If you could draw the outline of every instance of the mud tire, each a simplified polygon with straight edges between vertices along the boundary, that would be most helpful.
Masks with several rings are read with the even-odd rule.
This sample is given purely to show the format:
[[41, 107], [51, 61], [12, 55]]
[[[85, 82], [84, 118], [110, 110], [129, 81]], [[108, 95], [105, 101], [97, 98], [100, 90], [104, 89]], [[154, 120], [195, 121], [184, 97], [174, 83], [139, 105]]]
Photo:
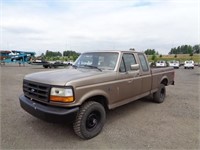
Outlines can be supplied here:
[[166, 89], [164, 84], [160, 84], [159, 90], [153, 94], [153, 98], [154, 102], [159, 103], [160, 103], [164, 102], [166, 95]]
[[101, 131], [104, 125], [106, 118], [106, 113], [104, 107], [99, 103], [94, 101], [91, 101], [84, 103], [81, 107], [78, 113], [74, 123], [73, 125], [74, 131], [77, 135], [83, 139], [90, 139], [98, 135]]

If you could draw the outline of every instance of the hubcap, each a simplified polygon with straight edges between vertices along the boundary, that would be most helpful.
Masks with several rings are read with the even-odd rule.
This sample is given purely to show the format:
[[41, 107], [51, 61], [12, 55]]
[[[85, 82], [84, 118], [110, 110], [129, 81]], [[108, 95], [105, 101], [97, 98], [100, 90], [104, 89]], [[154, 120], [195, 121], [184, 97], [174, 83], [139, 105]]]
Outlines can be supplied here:
[[98, 124], [100, 120], [100, 116], [98, 112], [93, 112], [89, 114], [86, 121], [86, 128], [87, 130], [91, 130], [95, 128], [96, 128], [96, 127]]

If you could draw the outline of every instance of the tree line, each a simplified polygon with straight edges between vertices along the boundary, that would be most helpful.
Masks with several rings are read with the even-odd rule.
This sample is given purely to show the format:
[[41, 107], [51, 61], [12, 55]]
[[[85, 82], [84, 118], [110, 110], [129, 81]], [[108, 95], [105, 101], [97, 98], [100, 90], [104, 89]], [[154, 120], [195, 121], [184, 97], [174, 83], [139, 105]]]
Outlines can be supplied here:
[[[47, 60], [62, 60], [66, 61], [71, 60], [75, 61], [79, 56], [81, 54], [76, 52], [77, 51], [69, 50], [63, 51], [63, 53], [59, 52], [49, 51], [51, 50], [46, 50], [46, 53], [41, 55], [43, 56], [42, 57]], [[189, 54], [191, 57], [194, 54], [199, 54], [200, 52], [200, 44], [197, 44], [193, 46], [189, 45], [182, 45], [177, 47], [171, 48], [169, 54], [176, 54], [174, 55], [181, 54]], [[152, 59], [153, 61], [158, 54], [161, 59], [162, 55], [163, 54], [159, 54], [159, 52], [154, 49], [148, 49], [143, 52], [147, 55], [152, 55]], [[133, 48], [129, 50], [134, 50], [134, 48]]]
[[42, 54], [43, 57], [47, 60], [62, 60], [66, 61], [71, 60], [75, 61], [79, 56], [81, 54], [74, 51], [71, 50], [63, 51], [63, 53], [59, 52], [60, 51], [56, 52], [48, 50], [46, 50], [45, 54]]
[[[199, 54], [200, 52], [200, 44], [198, 44], [193, 46], [189, 45], [182, 45], [177, 47], [171, 48], [170, 52], [168, 53], [171, 54], [191, 54], [189, 55], [194, 54]], [[159, 55], [158, 51], [155, 51], [155, 49], [148, 49], [143, 52], [147, 55]]]
[[171, 49], [169, 53], [170, 54], [199, 54], [200, 52], [200, 44], [192, 46], [190, 45], [182, 45], [177, 47], [171, 48]]
[[159, 55], [158, 51], [155, 51], [155, 49], [148, 49], [143, 52], [147, 55], [155, 55], [153, 54], [158, 55]]

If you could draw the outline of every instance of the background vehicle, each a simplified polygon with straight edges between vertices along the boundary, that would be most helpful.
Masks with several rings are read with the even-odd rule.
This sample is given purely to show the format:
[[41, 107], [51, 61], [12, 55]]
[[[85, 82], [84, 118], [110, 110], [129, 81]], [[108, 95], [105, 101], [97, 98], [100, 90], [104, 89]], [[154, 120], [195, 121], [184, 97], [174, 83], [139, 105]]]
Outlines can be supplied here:
[[40, 60], [36, 60], [32, 62], [29, 64], [34, 65], [41, 65], [45, 68], [56, 68], [62, 66], [66, 67], [67, 66], [71, 65], [71, 64], [67, 62], [55, 61], [50, 61]]
[[186, 61], [185, 60], [184, 67], [186, 69], [191, 69], [189, 68], [194, 69], [194, 61], [190, 60]]
[[29, 52], [14, 50], [8, 51], [10, 50], [2, 50], [4, 51], [0, 51], [0, 62], [1, 64], [10, 63], [20, 63], [18, 64], [24, 63], [22, 64], [26, 63], [29, 63], [34, 56], [35, 58], [35, 52]]
[[167, 62], [163, 60], [160, 60], [156, 62], [156, 67], [166, 67], [167, 66]]
[[169, 61], [169, 66], [172, 67], [179, 69], [180, 65], [179, 61], [173, 60], [174, 61]]
[[80, 137], [84, 139], [89, 139], [94, 137], [100, 133], [104, 125], [106, 118], [106, 110], [115, 108], [152, 94], [153, 96], [153, 100], [158, 103], [162, 103], [165, 99], [166, 93], [166, 86], [174, 84], [174, 69], [170, 67], [150, 69], [145, 53], [129, 51], [102, 51], [100, 52], [90, 52], [81, 54], [72, 67], [69, 69], [56, 70], [30, 74], [25, 76], [23, 82], [23, 93], [19, 99], [22, 108], [34, 116], [47, 121], [57, 121], [61, 120], [67, 122], [69, 118], [73, 118], [74, 123], [73, 124], [74, 132]]

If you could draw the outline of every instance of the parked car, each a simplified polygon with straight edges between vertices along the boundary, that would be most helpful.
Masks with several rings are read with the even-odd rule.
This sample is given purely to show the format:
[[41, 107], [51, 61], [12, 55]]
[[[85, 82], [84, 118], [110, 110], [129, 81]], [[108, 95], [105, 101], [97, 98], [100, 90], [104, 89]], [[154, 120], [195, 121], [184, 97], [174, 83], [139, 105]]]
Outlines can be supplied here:
[[162, 68], [156, 68], [150, 69], [147, 58], [145, 54], [140, 52], [126, 51], [99, 51], [97, 52], [90, 52], [82, 53], [73, 65], [68, 69], [64, 69], [34, 73], [25, 76], [23, 80], [23, 93], [19, 98], [21, 106], [23, 109], [34, 116], [47, 121], [60, 121], [68, 122], [70, 118], [72, 118], [74, 131], [78, 136], [84, 139], [89, 139], [94, 137], [100, 133], [104, 125], [106, 118], [106, 111], [126, 104], [141, 98], [152, 94], [154, 102], [161, 103], [165, 100], [166, 92], [166, 86], [174, 84], [174, 69], [170, 67]]
[[176, 60], [171, 60], [173, 61], [169, 61], [169, 66], [171, 67], [175, 67], [173, 68], [179, 69], [180, 65], [180, 62]]
[[194, 61], [192, 60], [187, 60], [186, 62], [185, 60], [184, 67], [186, 69], [191, 69], [189, 68], [194, 69]]
[[199, 66], [200, 64], [199, 62], [195, 62], [194, 65], [195, 66]]
[[156, 67], [167, 67], [167, 62], [163, 60], [160, 60], [156, 62]]

